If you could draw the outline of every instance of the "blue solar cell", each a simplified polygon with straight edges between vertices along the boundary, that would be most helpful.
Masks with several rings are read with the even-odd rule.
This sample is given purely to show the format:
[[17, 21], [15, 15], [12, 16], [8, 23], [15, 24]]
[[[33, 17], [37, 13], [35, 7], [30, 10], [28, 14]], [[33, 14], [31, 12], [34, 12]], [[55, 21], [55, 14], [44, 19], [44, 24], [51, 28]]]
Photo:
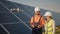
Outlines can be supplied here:
[[7, 34], [7, 33], [0, 25], [0, 34]]
[[11, 34], [31, 34], [31, 30], [28, 28], [22, 23], [17, 23], [19, 24], [12, 24], [4, 25]]

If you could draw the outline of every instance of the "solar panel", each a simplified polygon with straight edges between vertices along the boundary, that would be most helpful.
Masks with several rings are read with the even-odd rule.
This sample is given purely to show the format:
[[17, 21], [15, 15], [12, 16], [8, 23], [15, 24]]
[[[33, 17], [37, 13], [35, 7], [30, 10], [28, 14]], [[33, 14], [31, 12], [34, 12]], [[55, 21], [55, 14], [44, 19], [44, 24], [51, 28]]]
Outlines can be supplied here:
[[[29, 26], [27, 26], [28, 24], [25, 24], [25, 23], [23, 24], [18, 18], [20, 18], [23, 21], [25, 22], [25, 21], [29, 21], [30, 17], [26, 15], [26, 13], [23, 12], [23, 13], [20, 14], [20, 13], [14, 13], [13, 11], [12, 13], [4, 13], [3, 12], [1, 13], [1, 18], [0, 19], [3, 19], [1, 20], [0, 24], [2, 24], [6, 30], [11, 34], [20, 34], [21, 33], [22, 34], [26, 33], [26, 34], [31, 33], [30, 29], [26, 27], [29, 27]], [[6, 3], [3, 2], [1, 2], [3, 7], [4, 6], [5, 9], [7, 9], [8, 11], [10, 10], [8, 10], [9, 8], [11, 8], [12, 5], [11, 4], [10, 5], [8, 5], [9, 3], [6, 2]], [[9, 6], [11, 6], [9, 7]], [[16, 15], [14, 16], [14, 15]], [[28, 18], [26, 19], [26, 18]], [[17, 22], [19, 22], [17, 23]], [[6, 3], [7, 3], [7, 4]], [[8, 8], [8, 9], [7, 9]], [[13, 13], [13, 14], [12, 14]], [[29, 22], [28, 23], [29, 23]], [[24, 25], [25, 24], [25, 25]], [[28, 32], [29, 31], [29, 32]]]

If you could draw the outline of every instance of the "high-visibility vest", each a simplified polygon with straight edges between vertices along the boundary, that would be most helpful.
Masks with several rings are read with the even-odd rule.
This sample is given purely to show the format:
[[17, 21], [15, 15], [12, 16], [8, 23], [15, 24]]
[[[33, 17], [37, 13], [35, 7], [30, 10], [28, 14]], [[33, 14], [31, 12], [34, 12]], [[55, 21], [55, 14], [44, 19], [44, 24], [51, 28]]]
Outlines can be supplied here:
[[55, 22], [52, 18], [50, 21], [45, 23], [45, 32], [48, 34], [54, 34], [55, 32], [54, 33], [55, 29]]
[[[41, 18], [38, 16], [39, 17], [34, 19], [36, 21], [33, 21], [33, 17], [32, 17], [30, 21], [30, 25], [34, 25], [34, 22], [36, 22], [40, 20], [37, 20]], [[42, 28], [45, 22], [44, 17], [42, 15], [40, 23], [40, 24]], [[35, 16], [34, 15], [34, 17], [35, 17]]]

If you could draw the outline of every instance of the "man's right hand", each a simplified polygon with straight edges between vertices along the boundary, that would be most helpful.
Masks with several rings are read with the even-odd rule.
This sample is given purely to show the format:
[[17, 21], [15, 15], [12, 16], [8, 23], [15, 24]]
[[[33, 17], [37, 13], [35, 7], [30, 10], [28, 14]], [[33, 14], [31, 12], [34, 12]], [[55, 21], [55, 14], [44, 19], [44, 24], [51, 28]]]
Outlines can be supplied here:
[[32, 28], [34, 28], [34, 25], [31, 25]]

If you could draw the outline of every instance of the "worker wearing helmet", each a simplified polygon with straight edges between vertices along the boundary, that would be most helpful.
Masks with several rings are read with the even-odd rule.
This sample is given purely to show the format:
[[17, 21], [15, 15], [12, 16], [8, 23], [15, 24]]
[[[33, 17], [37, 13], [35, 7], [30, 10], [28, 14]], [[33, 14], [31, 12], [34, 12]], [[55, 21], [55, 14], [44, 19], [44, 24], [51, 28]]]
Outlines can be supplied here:
[[45, 28], [45, 34], [55, 34], [55, 21], [52, 17], [52, 13], [50, 12], [46, 12], [44, 16], [46, 16]]
[[42, 34], [42, 28], [45, 22], [44, 18], [42, 18], [44, 17], [40, 15], [40, 8], [36, 7], [35, 6], [34, 12], [35, 10], [35, 15], [33, 16], [32, 17], [30, 21], [30, 25], [32, 28], [32, 34]]

